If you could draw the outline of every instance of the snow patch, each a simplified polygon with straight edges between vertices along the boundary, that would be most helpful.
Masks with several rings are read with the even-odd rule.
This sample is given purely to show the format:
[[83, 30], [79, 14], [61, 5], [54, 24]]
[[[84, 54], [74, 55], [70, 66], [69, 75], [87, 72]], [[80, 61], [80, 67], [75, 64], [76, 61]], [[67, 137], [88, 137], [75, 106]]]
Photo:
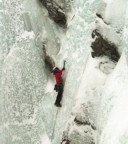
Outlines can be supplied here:
[[24, 33], [22, 33], [21, 38], [26, 39], [24, 40], [30, 39], [34, 39], [35, 37], [35, 35], [33, 31], [29, 32], [28, 31], [24, 31]]
[[[128, 110], [128, 99], [127, 95], [128, 91], [127, 87], [128, 83], [128, 68], [125, 55], [124, 52], [114, 72], [115, 75], [111, 76], [111, 81], [107, 83], [106, 88], [106, 92], [105, 97], [107, 101], [107, 103], [111, 104], [111, 108], [113, 108], [108, 110], [107, 113], [108, 121], [106, 121], [104, 129], [101, 137], [100, 144], [114, 144], [114, 143], [118, 144], [127, 143], [127, 138], [125, 137], [128, 137], [127, 133], [128, 125], [128, 115], [126, 114]], [[111, 84], [113, 89], [111, 91], [110, 88], [110, 82]], [[113, 99], [113, 97], [115, 97], [114, 101], [112, 101]], [[105, 108], [108, 109], [108, 106]], [[105, 116], [105, 113], [104, 114]]]
[[106, 25], [103, 21], [102, 19], [98, 18], [96, 20], [96, 28], [97, 32], [98, 32], [102, 35], [104, 39], [110, 42], [116, 44], [114, 45], [119, 45], [121, 41], [121, 39], [120, 34], [116, 33], [115, 29], [110, 26], [111, 25]]
[[45, 93], [52, 92], [53, 92], [54, 88], [54, 84], [52, 80], [49, 78], [45, 89]]
[[41, 144], [51, 144], [51, 143], [47, 135], [45, 134], [44, 134], [41, 139]]

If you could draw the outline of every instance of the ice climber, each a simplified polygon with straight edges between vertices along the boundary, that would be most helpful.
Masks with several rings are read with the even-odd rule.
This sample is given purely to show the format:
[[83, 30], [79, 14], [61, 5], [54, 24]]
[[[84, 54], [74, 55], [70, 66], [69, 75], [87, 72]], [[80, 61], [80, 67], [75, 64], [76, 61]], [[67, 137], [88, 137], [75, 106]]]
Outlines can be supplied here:
[[61, 107], [61, 102], [60, 104], [62, 97], [64, 84], [63, 86], [62, 72], [65, 70], [65, 62], [64, 60], [64, 65], [61, 71], [58, 67], [54, 67], [52, 71], [53, 74], [55, 78], [56, 82], [54, 89], [57, 93], [58, 91], [57, 97], [55, 102], [55, 106], [60, 107]]
[[61, 107], [61, 103], [60, 103], [62, 98], [63, 90], [63, 86], [64, 88], [63, 84], [62, 73], [65, 69], [65, 62], [67, 61], [64, 61], [64, 65], [61, 71], [58, 67], [54, 67], [55, 65], [54, 60], [47, 54], [46, 49], [45, 43], [43, 43], [43, 48], [44, 56], [44, 60], [46, 68], [52, 73], [53, 73], [54, 77], [55, 77], [56, 83], [54, 89], [57, 93], [58, 92], [57, 98], [56, 99], [55, 104], [57, 107]]

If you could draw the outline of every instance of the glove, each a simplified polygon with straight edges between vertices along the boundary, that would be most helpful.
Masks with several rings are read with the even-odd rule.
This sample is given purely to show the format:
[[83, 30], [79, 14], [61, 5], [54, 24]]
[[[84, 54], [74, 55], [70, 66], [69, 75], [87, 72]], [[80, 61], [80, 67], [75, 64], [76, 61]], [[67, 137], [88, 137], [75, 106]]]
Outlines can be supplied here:
[[62, 71], [66, 70], [64, 69], [66, 68], [62, 68]]
[[64, 65], [62, 70], [65, 70], [65, 66], [66, 60], [64, 60]]

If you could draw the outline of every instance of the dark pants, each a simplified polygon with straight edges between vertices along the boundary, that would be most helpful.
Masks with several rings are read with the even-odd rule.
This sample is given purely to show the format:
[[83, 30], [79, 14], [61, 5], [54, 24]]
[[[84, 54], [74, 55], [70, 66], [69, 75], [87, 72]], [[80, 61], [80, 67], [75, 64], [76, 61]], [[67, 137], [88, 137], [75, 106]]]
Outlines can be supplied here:
[[54, 103], [59, 104], [60, 104], [62, 98], [63, 90], [63, 84], [62, 83], [60, 84], [56, 84], [54, 90], [55, 90], [59, 93], [57, 95], [56, 102]]

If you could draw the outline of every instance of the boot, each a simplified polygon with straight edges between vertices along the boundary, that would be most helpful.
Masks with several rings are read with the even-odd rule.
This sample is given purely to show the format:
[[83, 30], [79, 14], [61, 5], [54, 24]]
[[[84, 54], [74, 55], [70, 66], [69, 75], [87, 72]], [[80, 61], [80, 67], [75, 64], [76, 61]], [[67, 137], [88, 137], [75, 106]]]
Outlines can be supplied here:
[[55, 103], [55, 106], [57, 107], [61, 107], [63, 106], [59, 103]]

